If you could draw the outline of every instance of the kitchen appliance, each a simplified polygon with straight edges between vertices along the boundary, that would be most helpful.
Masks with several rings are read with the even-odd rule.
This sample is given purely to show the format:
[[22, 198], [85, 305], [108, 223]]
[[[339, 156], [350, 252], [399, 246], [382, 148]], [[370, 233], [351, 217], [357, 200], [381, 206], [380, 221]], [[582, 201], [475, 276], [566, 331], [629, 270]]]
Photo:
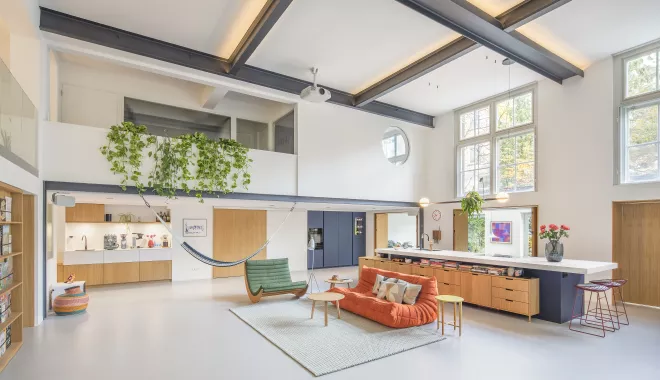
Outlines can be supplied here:
[[162, 238], [162, 247], [164, 248], [168, 248], [169, 246], [168, 235], [163, 235]]
[[121, 240], [120, 245], [121, 249], [127, 249], [127, 242], [126, 237], [127, 239], [127, 234], [121, 234]]
[[111, 234], [107, 234], [105, 235], [104, 236], [104, 250], [113, 250], [118, 248], [119, 247], [117, 243], [117, 235]]

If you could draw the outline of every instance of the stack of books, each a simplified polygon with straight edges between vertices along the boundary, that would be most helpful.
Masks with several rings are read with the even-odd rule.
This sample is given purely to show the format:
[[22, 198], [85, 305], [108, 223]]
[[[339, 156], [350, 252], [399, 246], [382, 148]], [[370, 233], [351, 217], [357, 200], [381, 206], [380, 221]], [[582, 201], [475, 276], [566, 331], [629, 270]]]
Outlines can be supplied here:
[[506, 268], [496, 267], [489, 267], [487, 273], [491, 275], [501, 276], [506, 275]]
[[488, 274], [489, 267], [477, 265], [476, 265], [472, 267], [471, 272], [478, 273]]
[[442, 267], [445, 261], [446, 260], [435, 259], [431, 259], [430, 261], [430, 265], [433, 266], [435, 266]]
[[451, 268], [455, 269], [458, 268], [458, 264], [457, 262], [447, 261], [443, 264], [444, 269], [445, 268]]
[[425, 266], [431, 265], [430, 264], [430, 260], [428, 259], [420, 259], [420, 265]]
[[464, 264], [460, 264], [458, 267], [459, 270], [464, 271], [472, 271], [470, 270], [474, 267], [472, 265]]

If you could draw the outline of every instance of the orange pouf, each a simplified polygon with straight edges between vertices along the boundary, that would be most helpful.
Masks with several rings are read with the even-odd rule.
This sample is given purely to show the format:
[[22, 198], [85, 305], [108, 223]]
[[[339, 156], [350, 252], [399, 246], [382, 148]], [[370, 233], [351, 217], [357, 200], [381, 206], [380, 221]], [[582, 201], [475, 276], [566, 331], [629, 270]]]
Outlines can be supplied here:
[[[434, 297], [438, 295], [436, 277], [426, 277], [402, 274], [395, 272], [362, 266], [360, 280], [355, 288], [333, 288], [328, 291], [344, 294], [345, 298], [339, 302], [341, 308], [375, 321], [390, 327], [401, 328], [422, 325], [437, 321], [437, 305]], [[396, 303], [376, 298], [372, 291], [377, 274], [390, 278], [395, 278], [403, 280], [409, 283], [423, 285], [418, 298], [414, 305]]]
[[65, 294], [60, 295], [56, 297], [53, 303], [53, 310], [58, 315], [68, 315], [84, 313], [88, 307], [89, 297], [85, 292], [84, 293], [78, 285], [65, 290]]

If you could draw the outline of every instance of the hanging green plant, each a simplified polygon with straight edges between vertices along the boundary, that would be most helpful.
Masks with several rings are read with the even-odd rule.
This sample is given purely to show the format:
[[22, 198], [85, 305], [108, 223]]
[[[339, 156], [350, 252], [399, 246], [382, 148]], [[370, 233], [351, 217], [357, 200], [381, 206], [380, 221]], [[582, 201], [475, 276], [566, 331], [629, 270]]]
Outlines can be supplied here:
[[[176, 192], [180, 189], [188, 194], [192, 192], [203, 203], [203, 194], [229, 193], [241, 186], [246, 189], [250, 183], [249, 165], [252, 161], [248, 156], [248, 148], [234, 140], [222, 139], [210, 139], [204, 134], [199, 133], [182, 135], [174, 138], [166, 137], [158, 138], [148, 133], [146, 127], [141, 125], [137, 126], [129, 122], [124, 122], [118, 125], [112, 126], [107, 136], [107, 144], [100, 148], [101, 152], [111, 164], [111, 171], [122, 178], [120, 182], [123, 191], [131, 184], [137, 188], [139, 194], [143, 194], [149, 186], [156, 194], [170, 198], [176, 197]], [[143, 160], [146, 155], [154, 161], [152, 170], [148, 174], [148, 181], [146, 187], [141, 181]]]
[[476, 191], [471, 191], [466, 194], [464, 198], [461, 199], [461, 208], [463, 214], [467, 213], [468, 217], [473, 216], [471, 215], [481, 213], [484, 201], [480, 194]]

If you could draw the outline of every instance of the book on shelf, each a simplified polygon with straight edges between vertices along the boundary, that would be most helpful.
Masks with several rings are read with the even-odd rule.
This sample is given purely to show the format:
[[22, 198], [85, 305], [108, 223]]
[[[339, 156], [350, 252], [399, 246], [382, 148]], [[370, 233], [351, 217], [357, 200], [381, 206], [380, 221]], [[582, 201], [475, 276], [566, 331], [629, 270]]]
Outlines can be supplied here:
[[8, 196], [4, 197], [0, 197], [0, 221], [5, 221], [9, 222], [13, 220], [11, 219], [12, 205], [12, 198]]

